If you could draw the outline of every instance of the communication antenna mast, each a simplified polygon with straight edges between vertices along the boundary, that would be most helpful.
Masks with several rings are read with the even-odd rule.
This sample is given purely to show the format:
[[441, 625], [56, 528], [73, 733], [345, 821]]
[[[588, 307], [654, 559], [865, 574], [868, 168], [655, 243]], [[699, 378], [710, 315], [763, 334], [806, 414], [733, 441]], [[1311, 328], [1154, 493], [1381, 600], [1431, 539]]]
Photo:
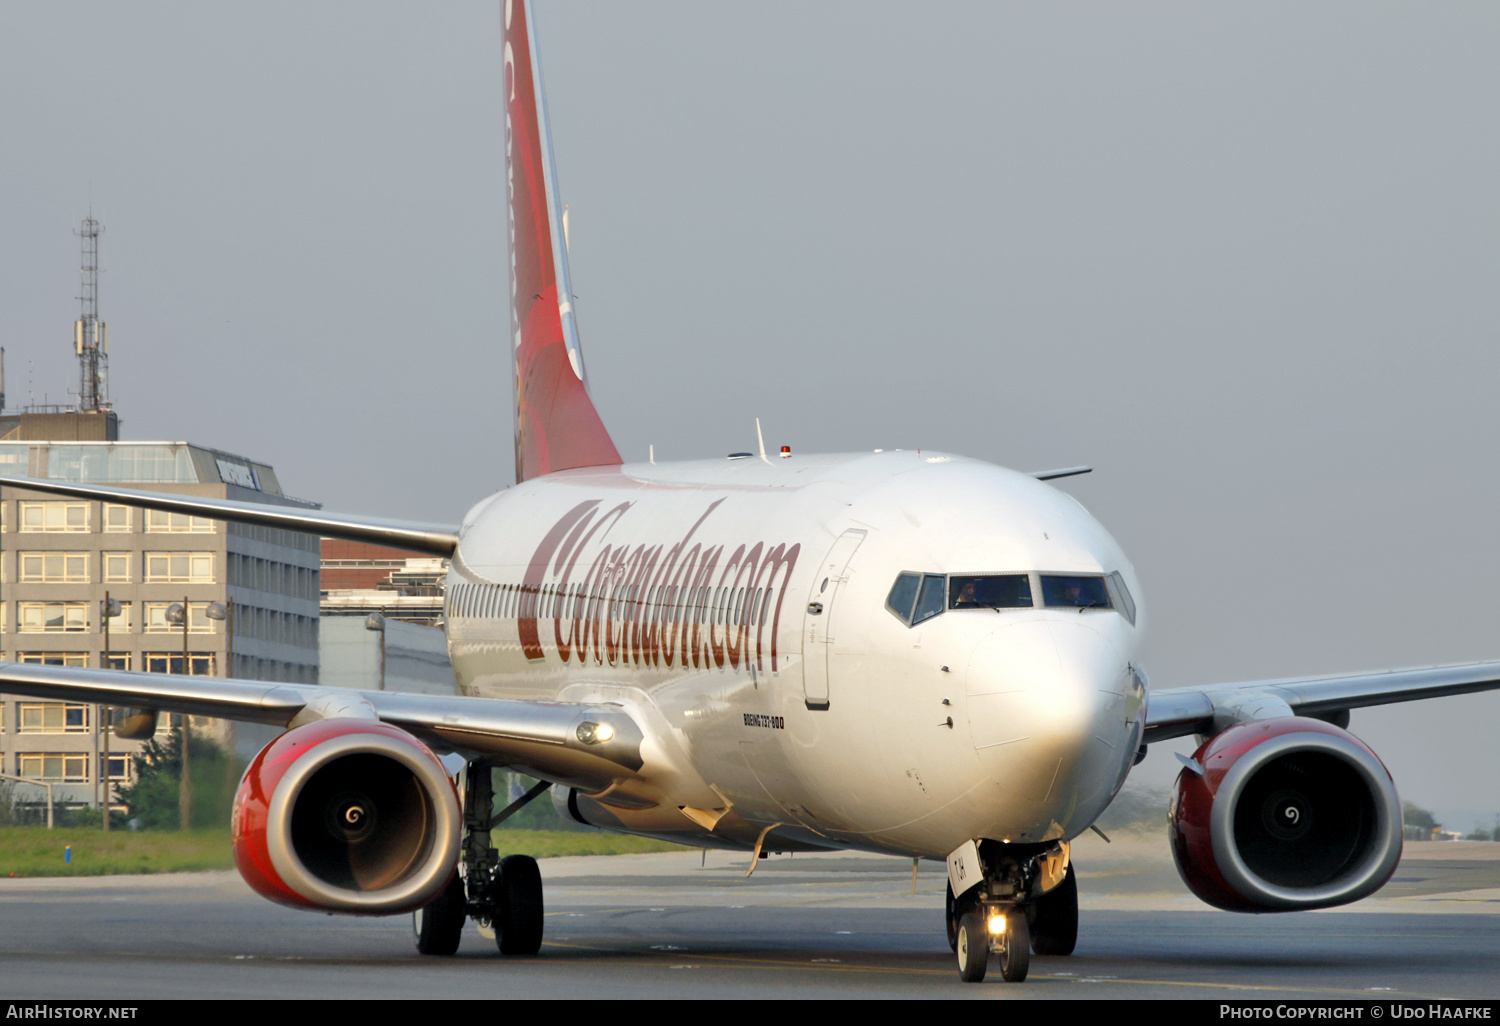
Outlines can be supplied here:
[[81, 316], [75, 323], [74, 347], [80, 363], [79, 409], [85, 413], [111, 409], [107, 391], [107, 368], [108, 362], [107, 325], [98, 318], [98, 238], [103, 229], [90, 212], [77, 233], [82, 241], [82, 292], [80, 296]]

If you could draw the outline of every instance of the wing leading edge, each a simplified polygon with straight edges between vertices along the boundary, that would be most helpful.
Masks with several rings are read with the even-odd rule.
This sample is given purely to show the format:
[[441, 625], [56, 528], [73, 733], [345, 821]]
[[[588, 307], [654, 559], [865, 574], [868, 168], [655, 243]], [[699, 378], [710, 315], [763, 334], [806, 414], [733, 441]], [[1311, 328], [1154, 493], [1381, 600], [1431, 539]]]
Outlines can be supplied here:
[[[545, 779], [598, 791], [641, 770], [643, 731], [623, 707], [410, 694], [217, 678], [208, 678], [32, 664], [0, 663], [0, 693], [183, 713], [287, 727], [323, 719], [346, 718], [376, 720], [406, 729], [439, 752], [457, 752], [469, 758], [488, 758]], [[610, 726], [610, 739], [601, 741], [599, 725]]]
[[450, 557], [458, 546], [458, 526], [379, 519], [312, 509], [204, 497], [151, 492], [65, 481], [17, 478], [0, 478], [0, 485], [79, 498], [118, 502], [157, 510], [318, 534], [322, 536], [373, 543]]
[[1191, 734], [1213, 734], [1237, 722], [1283, 715], [1299, 715], [1330, 719], [1355, 708], [1464, 694], [1500, 688], [1500, 661], [1352, 674], [1185, 687], [1153, 692], [1148, 701], [1144, 741], [1151, 743]]

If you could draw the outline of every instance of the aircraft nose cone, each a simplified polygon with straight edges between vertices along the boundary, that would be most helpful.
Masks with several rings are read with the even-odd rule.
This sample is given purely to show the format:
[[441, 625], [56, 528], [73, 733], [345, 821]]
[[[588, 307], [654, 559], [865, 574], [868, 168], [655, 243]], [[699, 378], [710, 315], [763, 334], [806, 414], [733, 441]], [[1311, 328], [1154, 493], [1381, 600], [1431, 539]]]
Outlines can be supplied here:
[[972, 741], [984, 764], [1011, 800], [1030, 803], [1044, 819], [1053, 819], [1050, 809], [1068, 809], [1071, 816], [1102, 811], [1128, 761], [1129, 726], [1121, 713], [1131, 686], [1127, 661], [1105, 634], [1086, 624], [1053, 618], [1020, 622], [997, 629], [980, 641], [973, 652], [965, 684]]
[[1053, 621], [1024, 622], [997, 629], [979, 642], [971, 658], [966, 683], [970, 718], [975, 747], [979, 750], [1025, 737], [1041, 740], [1067, 741], [1087, 734], [1094, 723], [1101, 696], [1125, 690], [1126, 664], [1113, 643], [1091, 627]]

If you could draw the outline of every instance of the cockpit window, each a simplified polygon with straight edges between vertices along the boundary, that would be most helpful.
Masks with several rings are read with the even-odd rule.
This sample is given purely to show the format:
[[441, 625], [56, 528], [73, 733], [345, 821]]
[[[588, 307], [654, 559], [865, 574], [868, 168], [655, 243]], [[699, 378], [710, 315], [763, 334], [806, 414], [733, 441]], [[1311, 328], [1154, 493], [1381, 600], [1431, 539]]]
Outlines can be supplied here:
[[924, 577], [912, 620], [913, 625], [942, 613], [945, 605], [945, 578], [940, 575], [929, 575]]
[[1081, 610], [1090, 608], [1109, 609], [1113, 607], [1104, 577], [1098, 576], [1078, 576], [1040, 575], [1044, 605], [1051, 607], [1073, 607]]
[[904, 573], [899, 575], [888, 596], [887, 607], [905, 623], [910, 624], [912, 611], [920, 584], [920, 575], [913, 573]]
[[1029, 575], [1023, 574], [1008, 574], [1004, 575], [975, 575], [963, 576], [953, 575], [949, 577], [949, 609], [995, 608], [1030, 608], [1033, 604]]
[[1111, 595], [1115, 599], [1116, 607], [1133, 626], [1136, 621], [1136, 611], [1134, 602], [1120, 572], [1116, 571], [1110, 574], [1106, 579]]

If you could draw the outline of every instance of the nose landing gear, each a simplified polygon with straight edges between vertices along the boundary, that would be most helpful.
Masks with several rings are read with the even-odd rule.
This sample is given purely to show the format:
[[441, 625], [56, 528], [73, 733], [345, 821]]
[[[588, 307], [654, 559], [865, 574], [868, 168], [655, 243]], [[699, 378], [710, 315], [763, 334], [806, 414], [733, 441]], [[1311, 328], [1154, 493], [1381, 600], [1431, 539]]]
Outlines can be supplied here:
[[965, 983], [984, 980], [991, 954], [997, 956], [1003, 980], [1018, 983], [1027, 977], [1032, 949], [1039, 954], [1070, 954], [1077, 939], [1077, 897], [1075, 876], [1069, 863], [1066, 844], [1011, 845], [993, 841], [969, 842], [949, 856], [949, 884], [945, 903], [949, 942], [958, 959], [960, 977]]
[[958, 921], [954, 948], [958, 959], [960, 979], [966, 982], [983, 982], [991, 954], [998, 955], [1002, 978], [1007, 982], [1022, 982], [1028, 974], [1031, 949], [1031, 942], [1026, 913], [1020, 905], [994, 906], [965, 913]]

